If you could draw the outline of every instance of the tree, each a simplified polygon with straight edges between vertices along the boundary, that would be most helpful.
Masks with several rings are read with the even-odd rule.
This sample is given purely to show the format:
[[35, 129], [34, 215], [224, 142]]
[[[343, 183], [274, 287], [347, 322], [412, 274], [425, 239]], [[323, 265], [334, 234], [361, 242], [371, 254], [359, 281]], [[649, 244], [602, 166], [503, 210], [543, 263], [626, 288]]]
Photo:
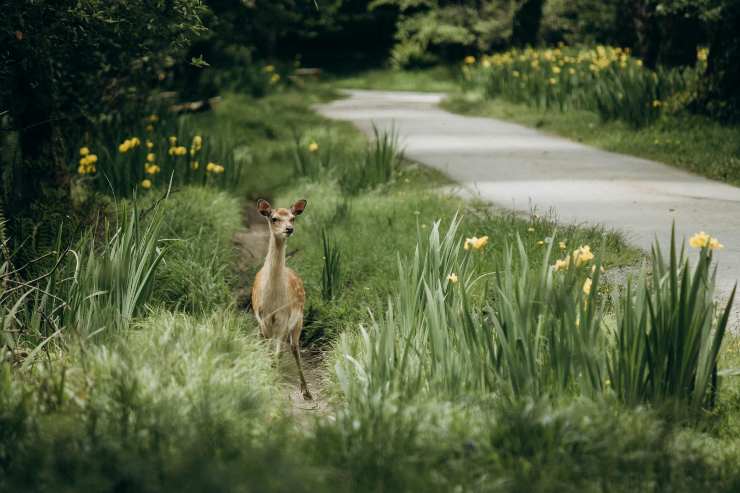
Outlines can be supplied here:
[[128, 116], [123, 109], [143, 101], [174, 59], [203, 28], [200, 18], [203, 7], [199, 0], [1, 0], [0, 45], [0, 114], [5, 113], [8, 130], [17, 134], [19, 160], [3, 161], [2, 179], [10, 194], [5, 200], [10, 217], [27, 213], [32, 203], [48, 195], [63, 201], [67, 190], [69, 153], [68, 142], [74, 142], [85, 128], [104, 120], [124, 119]]

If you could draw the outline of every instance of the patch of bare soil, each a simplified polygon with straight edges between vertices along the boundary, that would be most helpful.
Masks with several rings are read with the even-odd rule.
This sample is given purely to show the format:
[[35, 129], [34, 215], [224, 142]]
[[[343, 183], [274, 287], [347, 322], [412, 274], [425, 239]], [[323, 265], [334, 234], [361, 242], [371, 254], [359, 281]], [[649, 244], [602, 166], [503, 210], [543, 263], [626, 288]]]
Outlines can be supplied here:
[[[312, 394], [313, 400], [304, 400], [300, 389], [298, 371], [293, 357], [286, 343], [278, 362], [291, 413], [301, 426], [309, 426], [313, 417], [328, 414], [329, 408], [325, 390], [326, 370], [322, 351], [301, 348], [302, 366], [309, 390]], [[239, 287], [237, 291], [237, 299], [239, 306], [251, 308], [250, 302], [251, 286], [256, 272], [264, 262], [269, 242], [269, 232], [266, 222], [254, 207], [248, 206], [243, 213], [246, 228], [234, 234], [233, 242], [239, 253], [238, 269], [239, 279]]]

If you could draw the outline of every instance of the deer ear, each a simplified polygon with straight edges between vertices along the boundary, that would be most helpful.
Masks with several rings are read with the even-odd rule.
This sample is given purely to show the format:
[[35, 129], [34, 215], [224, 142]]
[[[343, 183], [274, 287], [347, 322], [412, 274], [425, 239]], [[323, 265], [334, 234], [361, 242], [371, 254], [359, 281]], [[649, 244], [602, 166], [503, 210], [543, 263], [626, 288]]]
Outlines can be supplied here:
[[302, 214], [305, 209], [307, 202], [304, 198], [294, 203], [292, 207], [291, 208], [291, 213], [296, 216]]
[[263, 199], [259, 199], [257, 203], [257, 209], [260, 214], [268, 218], [271, 214], [272, 210], [270, 203]]

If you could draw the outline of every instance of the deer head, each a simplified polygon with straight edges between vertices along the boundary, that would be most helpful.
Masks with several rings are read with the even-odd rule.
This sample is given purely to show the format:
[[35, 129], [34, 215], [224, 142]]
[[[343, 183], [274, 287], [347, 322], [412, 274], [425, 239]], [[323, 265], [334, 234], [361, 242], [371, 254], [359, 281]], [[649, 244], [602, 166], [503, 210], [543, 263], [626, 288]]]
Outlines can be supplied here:
[[307, 204], [307, 200], [300, 200], [294, 203], [289, 209], [285, 208], [281, 208], [273, 209], [267, 200], [259, 199], [257, 206], [258, 212], [267, 219], [271, 233], [276, 239], [285, 240], [294, 233], [294, 223], [295, 217], [303, 213]]

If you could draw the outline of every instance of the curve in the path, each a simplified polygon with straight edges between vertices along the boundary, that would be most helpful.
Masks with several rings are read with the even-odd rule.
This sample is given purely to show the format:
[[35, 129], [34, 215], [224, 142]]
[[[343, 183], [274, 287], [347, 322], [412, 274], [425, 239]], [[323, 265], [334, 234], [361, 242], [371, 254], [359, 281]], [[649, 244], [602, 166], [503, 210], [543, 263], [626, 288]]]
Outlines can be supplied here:
[[[494, 119], [463, 116], [450, 113], [437, 107], [444, 94], [353, 90], [346, 93], [350, 97], [319, 106], [318, 111], [327, 117], [351, 121], [370, 136], [373, 124], [382, 129], [396, 128], [409, 158], [442, 171], [469, 190], [497, 205], [525, 211], [554, 209], [561, 221], [598, 223], [622, 231], [638, 246], [648, 249], [656, 236], [666, 245], [673, 220], [680, 238], [703, 230], [718, 238], [726, 247], [716, 255], [720, 266], [718, 277], [719, 296], [727, 295], [740, 275], [740, 188], [703, 178], [657, 162], [600, 150], [514, 124]], [[740, 303], [736, 303], [734, 321], [740, 320]]]

